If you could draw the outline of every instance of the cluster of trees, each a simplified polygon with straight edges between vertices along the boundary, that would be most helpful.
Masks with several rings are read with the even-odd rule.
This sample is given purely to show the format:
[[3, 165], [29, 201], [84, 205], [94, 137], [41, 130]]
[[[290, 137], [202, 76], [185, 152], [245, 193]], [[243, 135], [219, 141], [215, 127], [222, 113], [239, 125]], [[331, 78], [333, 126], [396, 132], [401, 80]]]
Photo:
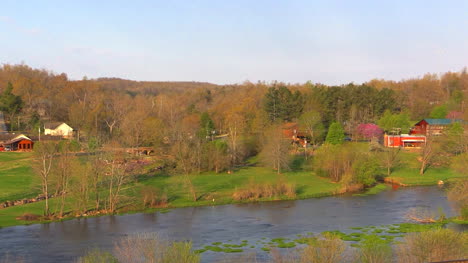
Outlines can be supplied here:
[[207, 83], [177, 82], [141, 82], [117, 79], [95, 79], [69, 80], [66, 74], [57, 74], [44, 70], [33, 69], [25, 65], [5, 65], [0, 68], [0, 107], [4, 112], [11, 129], [37, 134], [39, 128], [47, 121], [64, 121], [78, 131], [77, 140], [92, 149], [118, 139], [122, 147], [154, 147], [158, 153], [164, 154], [176, 164], [177, 169], [187, 174], [207, 170], [219, 171], [228, 170], [241, 163], [248, 157], [261, 152], [280, 171], [282, 160], [275, 159], [274, 152], [285, 153], [285, 148], [275, 143], [274, 134], [280, 134], [278, 126], [286, 122], [298, 122], [301, 129], [307, 131], [311, 145], [317, 145], [325, 141], [335, 144], [343, 140], [341, 129], [353, 140], [374, 136], [378, 131], [369, 126], [358, 128], [363, 124], [377, 123], [386, 133], [396, 130], [407, 131], [411, 124], [410, 120], [416, 120], [445, 113], [468, 114], [465, 103], [468, 93], [468, 74], [465, 68], [460, 72], [431, 75], [397, 82], [380, 80], [373, 80], [360, 85], [326, 86], [321, 84], [253, 83], [220, 86]]
[[[65, 212], [71, 210], [79, 215], [83, 214], [90, 210], [109, 212], [115, 212], [122, 200], [122, 186], [134, 180], [134, 174], [138, 167], [134, 164], [124, 155], [117, 153], [99, 153], [95, 152], [83, 157], [79, 157], [74, 154], [81, 147], [73, 141], [63, 141], [59, 142], [51, 141], [45, 142], [37, 142], [35, 145], [35, 160], [34, 167], [40, 178], [41, 184], [41, 193], [45, 200], [44, 205], [44, 216], [48, 217], [52, 216], [62, 218]], [[52, 197], [56, 197], [53, 204], [48, 201]]]

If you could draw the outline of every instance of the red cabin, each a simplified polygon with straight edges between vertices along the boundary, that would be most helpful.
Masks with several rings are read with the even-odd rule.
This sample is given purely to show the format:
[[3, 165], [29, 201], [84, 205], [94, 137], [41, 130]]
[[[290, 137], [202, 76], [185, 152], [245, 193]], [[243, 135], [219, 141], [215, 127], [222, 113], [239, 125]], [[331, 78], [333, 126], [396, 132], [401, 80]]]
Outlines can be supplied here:
[[426, 136], [422, 135], [409, 135], [405, 134], [399, 135], [386, 135], [385, 133], [384, 138], [384, 146], [389, 147], [404, 147], [402, 148], [411, 147], [421, 147], [426, 141]]
[[444, 130], [449, 127], [449, 126], [455, 122], [458, 122], [464, 124], [466, 123], [461, 120], [453, 119], [423, 119], [414, 125], [414, 126], [410, 131], [410, 135], [412, 135], [419, 134], [428, 136], [433, 135], [442, 135]]
[[31, 139], [23, 135], [19, 135], [9, 140], [0, 143], [0, 151], [32, 151], [34, 143]]

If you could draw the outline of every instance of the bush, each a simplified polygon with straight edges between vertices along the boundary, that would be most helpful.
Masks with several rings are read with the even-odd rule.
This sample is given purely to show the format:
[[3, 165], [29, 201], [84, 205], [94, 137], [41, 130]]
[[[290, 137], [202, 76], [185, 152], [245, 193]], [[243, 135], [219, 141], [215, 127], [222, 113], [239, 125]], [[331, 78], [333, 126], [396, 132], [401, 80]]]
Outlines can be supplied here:
[[468, 258], [468, 233], [461, 233], [448, 229], [438, 229], [417, 233], [409, 234], [403, 239], [403, 243], [397, 246], [397, 262], [412, 263], [417, 263], [463, 259]]
[[296, 195], [296, 186], [293, 184], [286, 183], [280, 180], [276, 183], [264, 184], [258, 184], [250, 183], [248, 187], [244, 189], [240, 189], [235, 191], [233, 195], [233, 199], [237, 201], [244, 200], [256, 200], [262, 198], [271, 198], [275, 197], [286, 196], [293, 199]]
[[146, 233], [126, 237], [121, 239], [115, 243], [115, 254], [119, 262], [138, 263], [152, 262], [155, 263], [198, 263], [200, 260], [200, 256], [192, 251], [192, 246], [191, 242], [171, 242], [165, 239], [164, 239], [153, 233]]
[[379, 164], [377, 160], [371, 155], [368, 154], [360, 156], [362, 157], [356, 159], [353, 165], [354, 183], [359, 183], [365, 186], [370, 186], [376, 183], [376, 177], [379, 170]]
[[300, 253], [301, 263], [336, 263], [344, 261], [345, 256], [344, 254], [346, 247], [345, 243], [336, 235], [326, 233], [320, 237], [316, 239], [311, 240], [308, 246], [303, 249]]
[[318, 176], [326, 176], [335, 182], [342, 182], [346, 184], [361, 184], [367, 186], [373, 185], [376, 181], [376, 177], [379, 170], [379, 164], [374, 154], [356, 147], [350, 144], [346, 145], [326, 145], [317, 150], [314, 159], [315, 170]]
[[158, 207], [165, 207], [168, 205], [167, 194], [165, 193], [160, 194], [160, 192], [157, 188], [150, 186], [143, 186], [141, 190], [141, 195], [143, 203], [144, 206], [153, 208]]
[[448, 193], [448, 196], [449, 200], [453, 202], [455, 207], [457, 210], [461, 219], [463, 220], [467, 220], [468, 218], [468, 179], [464, 179], [464, 180], [457, 182], [452, 186], [451, 187]]
[[363, 240], [359, 246], [358, 254], [359, 262], [364, 263], [382, 263], [391, 262], [392, 254], [392, 250], [390, 244], [376, 235], [369, 235], [364, 241]]

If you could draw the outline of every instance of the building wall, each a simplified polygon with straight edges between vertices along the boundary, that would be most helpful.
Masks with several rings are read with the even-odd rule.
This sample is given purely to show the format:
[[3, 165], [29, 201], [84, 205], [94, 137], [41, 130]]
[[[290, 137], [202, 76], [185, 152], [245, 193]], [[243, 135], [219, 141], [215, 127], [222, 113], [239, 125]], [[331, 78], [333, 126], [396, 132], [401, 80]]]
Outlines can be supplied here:
[[44, 132], [45, 135], [61, 136], [66, 137], [71, 137], [73, 134], [73, 129], [69, 126], [67, 124], [63, 123], [56, 128], [54, 129], [45, 129]]

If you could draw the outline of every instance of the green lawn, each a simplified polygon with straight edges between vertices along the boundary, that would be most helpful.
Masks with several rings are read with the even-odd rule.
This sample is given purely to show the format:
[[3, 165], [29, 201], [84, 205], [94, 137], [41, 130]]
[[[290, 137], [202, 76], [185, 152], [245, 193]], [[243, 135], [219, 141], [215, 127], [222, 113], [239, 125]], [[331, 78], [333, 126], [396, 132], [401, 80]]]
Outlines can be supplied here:
[[402, 161], [402, 164], [394, 170], [392, 174], [388, 179], [399, 182], [406, 185], [416, 186], [417, 185], [432, 185], [437, 184], [438, 181], [441, 180], [445, 182], [464, 177], [468, 176], [456, 172], [447, 167], [429, 167], [422, 176], [419, 173], [421, 163], [418, 160], [419, 153], [413, 152], [404, 151], [400, 153], [400, 157]]
[[273, 183], [279, 180], [295, 184], [296, 186], [298, 198], [302, 198], [317, 197], [332, 194], [340, 188], [341, 184], [332, 183], [327, 179], [319, 177], [310, 172], [301, 171], [297, 172], [293, 171], [278, 175], [271, 168], [250, 166], [242, 168], [231, 174], [223, 173], [203, 173], [199, 175], [192, 175], [191, 177], [199, 198], [199, 202], [193, 202], [187, 192], [187, 188], [182, 176], [152, 177], [136, 185], [136, 189], [143, 185], [150, 185], [166, 191], [172, 206], [185, 206], [207, 204], [212, 203], [214, 198], [216, 203], [229, 203], [233, 202], [232, 195], [236, 189], [246, 187], [251, 183]]
[[32, 157], [32, 153], [0, 152], [0, 202], [3, 202], [7, 200], [13, 200], [32, 197], [36, 196], [39, 192], [39, 178], [34, 175], [31, 165]]
[[[168, 199], [169, 207], [180, 207], [240, 203], [232, 198], [234, 192], [238, 189], [243, 189], [253, 185], [281, 182], [296, 185], [296, 199], [301, 199], [331, 195], [338, 193], [342, 185], [338, 183], [333, 183], [326, 178], [320, 177], [314, 174], [311, 164], [299, 156], [292, 161], [291, 170], [278, 176], [273, 169], [260, 165], [256, 158], [249, 159], [246, 166], [237, 169], [232, 174], [208, 172], [190, 176], [198, 198], [197, 202], [193, 201], [183, 176], [168, 176], [160, 175], [152, 176], [144, 175], [140, 176], [137, 182], [125, 186], [123, 191], [125, 196], [123, 205], [118, 212], [134, 212], [147, 210], [142, 205], [141, 189], [145, 186], [153, 186], [159, 190], [159, 194], [166, 193]], [[33, 175], [31, 165], [32, 157], [31, 153], [0, 153], [0, 201], [18, 199], [35, 196], [39, 193], [39, 178]], [[419, 175], [417, 153], [401, 152], [403, 163], [393, 173], [391, 177], [396, 181], [409, 185], [434, 185], [439, 180], [447, 181], [465, 176], [456, 173], [448, 168], [429, 167], [425, 175]], [[0, 227], [29, 223], [16, 220], [17, 217], [27, 213], [42, 215], [44, 202], [0, 209]], [[378, 184], [363, 194], [374, 194], [387, 189], [387, 186]], [[264, 198], [257, 201], [286, 200], [286, 195], [273, 198]], [[55, 204], [58, 200], [51, 199], [51, 208], [54, 212]], [[252, 200], [241, 201], [247, 202]]]
[[403, 184], [412, 186], [421, 185], [432, 185], [437, 184], [438, 181], [441, 180], [445, 182], [468, 176], [456, 172], [448, 168], [444, 167], [430, 168], [422, 175], [419, 174], [419, 168], [401, 168], [393, 172], [389, 179]]

